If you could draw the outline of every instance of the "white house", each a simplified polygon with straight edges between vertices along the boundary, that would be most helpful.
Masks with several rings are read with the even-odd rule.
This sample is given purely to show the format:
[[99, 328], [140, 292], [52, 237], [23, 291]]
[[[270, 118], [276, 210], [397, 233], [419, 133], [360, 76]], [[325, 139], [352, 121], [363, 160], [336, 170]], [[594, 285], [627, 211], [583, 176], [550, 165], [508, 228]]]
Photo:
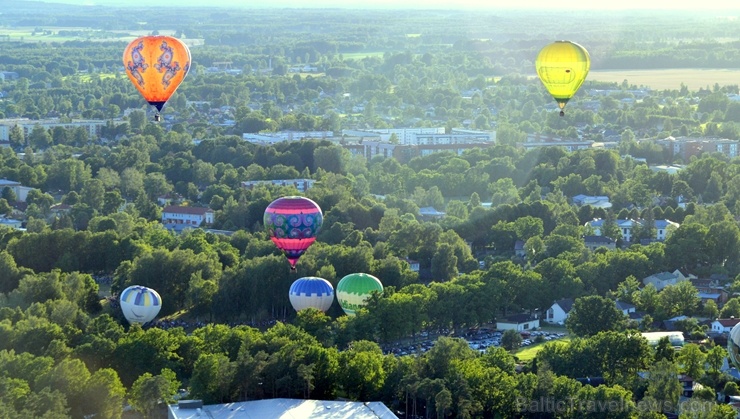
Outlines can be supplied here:
[[521, 331], [535, 329], [540, 326], [539, 319], [531, 316], [527, 314], [518, 314], [509, 316], [502, 320], [497, 321], [497, 326], [495, 327], [499, 330], [512, 330]]
[[711, 323], [711, 331], [719, 333], [728, 334], [731, 330], [736, 324], [740, 323], [740, 318], [731, 318], [727, 319], [717, 319]]
[[682, 274], [678, 269], [673, 272], [663, 272], [651, 275], [647, 277], [642, 280], [643, 284], [646, 285], [652, 283], [658, 291], [662, 290], [664, 288], [669, 285], [676, 285], [677, 283], [689, 280], [690, 279]]
[[[655, 240], [664, 241], [671, 233], [671, 232], [680, 227], [680, 224], [667, 220], [654, 220], [655, 232]], [[632, 234], [633, 228], [637, 225], [644, 225], [645, 220], [619, 219], [614, 221], [615, 222], [620, 231], [623, 240], [630, 242], [632, 238]], [[586, 225], [592, 227], [595, 235], [600, 236], [602, 235], [602, 230], [605, 220], [601, 219], [595, 219], [586, 223]]]
[[419, 272], [420, 268], [420, 263], [417, 261], [407, 258], [403, 258], [402, 260], [408, 263], [410, 267], [411, 271], [418, 272]]
[[[552, 306], [546, 311], [546, 316], [545, 320], [549, 323], [563, 324], [572, 310], [574, 303], [573, 299], [567, 298], [569, 299], [564, 299], [554, 302]], [[636, 308], [634, 305], [620, 301], [615, 301], [616, 306], [624, 315], [628, 316], [632, 313], [636, 313]]]
[[545, 320], [549, 323], [564, 324], [565, 320], [566, 320], [569, 313], [572, 309], [574, 303], [573, 299], [568, 298], [553, 302], [555, 303], [547, 310]]
[[655, 220], [656, 240], [663, 241], [669, 236], [671, 232], [680, 227], [678, 223], [673, 222], [669, 220]]
[[[20, 182], [10, 180], [6, 179], [0, 179], [0, 193], [6, 187], [13, 191], [16, 197], [17, 202], [26, 202], [26, 199], [29, 192], [34, 189], [30, 187], [22, 186]], [[9, 202], [9, 204], [13, 205], [13, 202]]]
[[625, 302], [619, 301], [617, 300], [615, 303], [618, 309], [623, 312], [623, 314], [629, 316], [630, 313], [635, 313], [636, 309], [637, 308], [633, 305]]
[[610, 250], [616, 249], [616, 241], [611, 238], [604, 236], [588, 235], [583, 237], [584, 244], [588, 250], [592, 252], [601, 247], [604, 247]]
[[208, 208], [200, 207], [178, 206], [166, 206], [162, 212], [162, 222], [166, 227], [180, 230], [187, 227], [196, 228], [202, 225], [208, 225], [214, 223], [214, 211]]

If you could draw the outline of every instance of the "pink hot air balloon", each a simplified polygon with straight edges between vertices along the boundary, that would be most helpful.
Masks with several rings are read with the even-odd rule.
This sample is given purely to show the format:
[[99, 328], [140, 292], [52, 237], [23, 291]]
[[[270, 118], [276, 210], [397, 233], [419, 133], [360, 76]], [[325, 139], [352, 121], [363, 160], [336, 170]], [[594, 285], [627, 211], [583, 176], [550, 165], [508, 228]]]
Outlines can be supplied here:
[[284, 253], [291, 265], [291, 270], [295, 270], [295, 266], [299, 258], [314, 242], [323, 222], [323, 215], [321, 209], [316, 202], [304, 197], [296, 196], [286, 196], [273, 201], [266, 209], [264, 215], [264, 225], [274, 243]]

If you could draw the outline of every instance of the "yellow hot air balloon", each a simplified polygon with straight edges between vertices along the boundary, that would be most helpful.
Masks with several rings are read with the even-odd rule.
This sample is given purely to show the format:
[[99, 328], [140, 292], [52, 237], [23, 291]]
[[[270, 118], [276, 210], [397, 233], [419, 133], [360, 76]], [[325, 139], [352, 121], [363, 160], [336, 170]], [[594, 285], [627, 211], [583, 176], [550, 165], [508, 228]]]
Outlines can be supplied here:
[[188, 72], [191, 62], [191, 57], [188, 47], [179, 39], [169, 36], [143, 36], [132, 41], [125, 49], [123, 55], [123, 61], [125, 72], [135, 87], [148, 102], [158, 110], [154, 120], [159, 120], [159, 113], [164, 105], [180, 84]]
[[536, 71], [540, 79], [548, 91], [558, 103], [561, 110], [560, 115], [564, 115], [563, 109], [568, 101], [578, 90], [586, 78], [590, 67], [590, 56], [584, 47], [576, 43], [568, 41], [556, 41], [540, 50], [535, 62]]

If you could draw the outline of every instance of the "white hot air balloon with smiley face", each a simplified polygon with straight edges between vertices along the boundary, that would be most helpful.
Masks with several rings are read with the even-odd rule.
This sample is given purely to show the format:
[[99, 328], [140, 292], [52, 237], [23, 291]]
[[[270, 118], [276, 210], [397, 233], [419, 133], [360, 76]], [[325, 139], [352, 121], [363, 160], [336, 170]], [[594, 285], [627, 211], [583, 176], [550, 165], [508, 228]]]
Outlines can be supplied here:
[[160, 296], [155, 290], [143, 286], [135, 285], [127, 288], [120, 294], [120, 301], [121, 309], [125, 317], [130, 324], [136, 323], [143, 324], [150, 322], [155, 318], [161, 309], [162, 301]]

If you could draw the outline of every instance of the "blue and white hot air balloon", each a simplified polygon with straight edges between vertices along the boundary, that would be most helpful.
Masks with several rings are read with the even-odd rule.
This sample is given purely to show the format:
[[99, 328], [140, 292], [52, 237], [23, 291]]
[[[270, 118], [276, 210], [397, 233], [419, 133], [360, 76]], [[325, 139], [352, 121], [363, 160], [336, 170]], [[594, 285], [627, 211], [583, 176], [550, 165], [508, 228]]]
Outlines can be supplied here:
[[296, 311], [299, 311], [308, 308], [315, 308], [325, 312], [331, 307], [334, 299], [334, 289], [330, 282], [325, 279], [317, 277], [304, 277], [298, 279], [290, 286], [289, 297], [291, 304]]
[[125, 317], [130, 324], [136, 323], [143, 324], [147, 323], [154, 319], [160, 311], [162, 303], [160, 295], [154, 290], [143, 286], [135, 285], [127, 288], [120, 294], [120, 301], [121, 309]]

